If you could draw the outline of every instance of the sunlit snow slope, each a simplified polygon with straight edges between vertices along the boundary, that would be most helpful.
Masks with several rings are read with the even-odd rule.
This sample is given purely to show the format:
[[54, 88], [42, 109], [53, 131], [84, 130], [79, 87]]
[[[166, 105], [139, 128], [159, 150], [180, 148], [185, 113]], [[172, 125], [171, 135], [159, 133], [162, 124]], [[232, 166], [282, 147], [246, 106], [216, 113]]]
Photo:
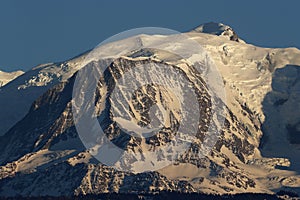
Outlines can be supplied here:
[[21, 71], [9, 72], [11, 73], [0, 71], [0, 87], [4, 86], [6, 84], [16, 78], [24, 73], [25, 72]]

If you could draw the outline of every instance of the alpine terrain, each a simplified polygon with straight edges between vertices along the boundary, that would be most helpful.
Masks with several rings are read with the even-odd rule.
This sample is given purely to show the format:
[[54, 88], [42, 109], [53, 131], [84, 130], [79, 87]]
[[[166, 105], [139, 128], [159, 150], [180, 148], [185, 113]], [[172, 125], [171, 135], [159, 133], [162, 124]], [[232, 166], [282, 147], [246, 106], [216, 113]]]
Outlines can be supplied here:
[[23, 71], [19, 71], [11, 72], [12, 73], [0, 71], [0, 87], [4, 86], [6, 84], [12, 80], [16, 78], [24, 73]]
[[[103, 164], [93, 157], [90, 149], [86, 149], [75, 127], [72, 96], [74, 83], [79, 70], [83, 69], [87, 63], [88, 52], [64, 62], [42, 64], [25, 73], [17, 72], [10, 74], [0, 72], [0, 196], [8, 197], [21, 196], [66, 196], [111, 193], [156, 193], [162, 191], [189, 193], [225, 194], [248, 193], [287, 194], [300, 195], [300, 50], [296, 48], [262, 48], [244, 42], [230, 26], [216, 23], [207, 23], [183, 34], [200, 44], [214, 63], [222, 78], [226, 96], [223, 100], [210, 100], [209, 88], [201, 74], [195, 70], [191, 61], [195, 57], [184, 59], [156, 49], [146, 48], [146, 44], [156, 44], [163, 40], [161, 45], [169, 49], [181, 49], [179, 38], [173, 35], [140, 35], [105, 44], [104, 48], [111, 49], [117, 47], [135, 45], [139, 50], [117, 55], [106, 55], [105, 60], [95, 61], [105, 63], [112, 60], [97, 86], [95, 104], [98, 120], [108, 139], [125, 151], [139, 153], [142, 157], [145, 152], [162, 147], [173, 138], [178, 127], [180, 104], [172, 97], [185, 91], [172, 91], [162, 86], [148, 84], [141, 87], [133, 93], [130, 102], [131, 108], [127, 112], [141, 127], [149, 125], [151, 120], [151, 106], [163, 107], [168, 115], [166, 122], [158, 133], [150, 137], [144, 139], [123, 133], [124, 129], [131, 128], [129, 123], [113, 117], [113, 108], [118, 102], [113, 99], [114, 95], [113, 90], [117, 81], [130, 69], [136, 69], [140, 66], [160, 64], [178, 71], [180, 75], [177, 80], [170, 79], [171, 83], [182, 83], [180, 77], [185, 77], [192, 88], [195, 88], [197, 101], [200, 107], [199, 129], [196, 136], [200, 143], [195, 143], [173, 163], [160, 169], [137, 173], [133, 171], [123, 171]], [[211, 107], [212, 101], [217, 101], [224, 106], [222, 129], [211, 151], [202, 158], [197, 152], [201, 150], [201, 142], [204, 142], [205, 134], [208, 129], [207, 121], [215, 120]], [[145, 166], [132, 166], [138, 171]], [[166, 157], [165, 151], [158, 156]], [[127, 163], [133, 162], [128, 158]]]

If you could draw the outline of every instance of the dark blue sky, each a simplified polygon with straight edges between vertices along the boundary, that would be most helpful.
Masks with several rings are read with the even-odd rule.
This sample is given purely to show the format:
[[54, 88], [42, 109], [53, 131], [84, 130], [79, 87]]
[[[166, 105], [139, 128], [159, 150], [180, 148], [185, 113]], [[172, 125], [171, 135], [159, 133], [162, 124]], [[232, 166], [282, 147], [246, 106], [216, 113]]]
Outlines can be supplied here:
[[184, 0], [180, 1], [170, 0], [102, 0], [50, 0], [46, 1], [36, 0], [0, 0], [0, 69], [8, 71], [19, 69], [27, 70], [41, 63], [62, 61], [79, 54], [95, 46], [108, 37], [120, 32], [133, 28], [151, 26], [168, 28], [180, 31], [187, 31], [202, 23], [212, 21], [225, 23], [233, 27], [240, 36], [249, 43], [267, 47], [300, 47], [299, 35], [300, 31], [300, 1], [295, 0], [277, 1], [233, 1], [211, 0], [207, 1], [197, 0], [192, 1]]

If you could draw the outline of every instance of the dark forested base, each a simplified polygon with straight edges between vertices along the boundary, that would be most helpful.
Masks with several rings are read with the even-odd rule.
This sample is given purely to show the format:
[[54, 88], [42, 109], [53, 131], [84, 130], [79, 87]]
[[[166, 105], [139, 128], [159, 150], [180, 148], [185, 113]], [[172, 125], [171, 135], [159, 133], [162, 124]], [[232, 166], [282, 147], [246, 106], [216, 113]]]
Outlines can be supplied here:
[[70, 197], [51, 197], [47, 196], [41, 197], [14, 197], [0, 198], [4, 200], [38, 200], [79, 200], [83, 199], [90, 200], [115, 200], [113, 199], [130, 200], [172, 200], [177, 199], [192, 200], [206, 199], [210, 200], [227, 199], [250, 200], [254, 199], [257, 200], [269, 200], [282, 199], [275, 195], [265, 194], [248, 193], [231, 195], [212, 195], [206, 194], [192, 193], [186, 194], [188, 193], [167, 192], [163, 192], [158, 194], [122, 194], [114, 193], [95, 195], [76, 196]]

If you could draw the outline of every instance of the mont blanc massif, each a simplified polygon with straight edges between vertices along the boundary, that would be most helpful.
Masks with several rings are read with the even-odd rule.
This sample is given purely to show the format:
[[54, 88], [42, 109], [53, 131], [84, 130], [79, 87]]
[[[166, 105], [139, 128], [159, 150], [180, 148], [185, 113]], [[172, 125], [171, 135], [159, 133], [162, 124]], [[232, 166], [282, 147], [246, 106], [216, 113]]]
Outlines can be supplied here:
[[[210, 90], [200, 72], [193, 67], [194, 54], [187, 54], [186, 58], [175, 56], [163, 50], [148, 48], [149, 44], [158, 44], [169, 50], [184, 48], [178, 44], [185, 43], [175, 35], [155, 35], [141, 34], [102, 45], [107, 49], [135, 45], [136, 50], [117, 55], [105, 55], [103, 59], [97, 62], [111, 62], [105, 71], [103, 79], [99, 80], [94, 101], [97, 118], [108, 140], [125, 151], [139, 154], [145, 161], [145, 165], [132, 165], [135, 161], [130, 157], [124, 157], [122, 163], [127, 163], [133, 170], [122, 170], [98, 161], [92, 154], [93, 146], [86, 146], [79, 135], [74, 120], [73, 88], [78, 74], [86, 65], [87, 57], [94, 56], [89, 51], [64, 62], [41, 64], [26, 72], [19, 71], [10, 73], [0, 72], [0, 197], [79, 196], [109, 194], [136, 194], [140, 195], [159, 194], [165, 192], [182, 194], [235, 195], [249, 193], [265, 194], [271, 197], [286, 196], [297, 198], [300, 193], [300, 50], [296, 48], [268, 48], [258, 47], [243, 41], [233, 29], [226, 25], [218, 23], [206, 23], [192, 30], [182, 34], [201, 45], [214, 64], [222, 80], [225, 99], [210, 100]], [[178, 79], [170, 78], [171, 84], [181, 82], [181, 77], [186, 78], [191, 86], [196, 92], [196, 104], [200, 106], [200, 120], [190, 119], [189, 124], [200, 123], [196, 137], [201, 143], [194, 142], [171, 164], [152, 170], [141, 170], [149, 167], [146, 153], [167, 145], [175, 135], [180, 117], [180, 100], [172, 97], [184, 94], [184, 90], [170, 90], [166, 87], [153, 84], [142, 86], [133, 93], [129, 101], [130, 109], [124, 108], [130, 118], [127, 124], [116, 116], [117, 102], [112, 99], [119, 95], [113, 91], [117, 81], [129, 70], [136, 69], [141, 65], [154, 65], [158, 63], [164, 67], [178, 70]], [[151, 119], [157, 120], [151, 114], [151, 108], [155, 105], [168, 114], [166, 122], [156, 134], [143, 138], [124, 133], [124, 129], [130, 129], [132, 119], [137, 119], [137, 129], [150, 124]], [[206, 122], [210, 121], [214, 123], [216, 119], [210, 107], [218, 101], [224, 108], [221, 129], [211, 149], [203, 156], [194, 152], [201, 151], [201, 145], [209, 128]], [[168, 152], [161, 151], [157, 156], [166, 159]], [[126, 91], [120, 85], [118, 94]], [[191, 113], [182, 113], [188, 117]]]

